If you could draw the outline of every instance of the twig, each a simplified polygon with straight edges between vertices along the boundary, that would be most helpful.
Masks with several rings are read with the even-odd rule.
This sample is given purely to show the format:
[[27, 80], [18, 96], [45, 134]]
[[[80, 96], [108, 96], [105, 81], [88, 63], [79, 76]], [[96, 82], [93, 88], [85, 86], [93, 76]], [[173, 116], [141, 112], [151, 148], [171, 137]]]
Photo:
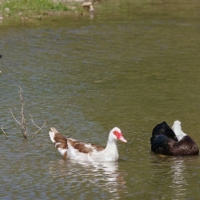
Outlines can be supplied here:
[[3, 125], [1, 125], [1, 129], [2, 131], [5, 135], [6, 137], [7, 135], [3, 128]]
[[21, 126], [21, 124], [15, 117], [10, 107], [9, 109], [10, 111], [12, 116], [17, 123]]
[[36, 124], [35, 123], [33, 120], [32, 116], [29, 114], [31, 118], [32, 123], [39, 129], [41, 128]]
[[21, 116], [21, 122], [17, 120], [12, 111], [10, 107], [9, 109], [10, 111], [12, 116], [16, 122], [20, 125], [22, 129], [22, 133], [25, 139], [27, 138], [27, 131], [26, 120], [24, 116], [24, 107], [25, 103], [23, 99], [22, 90], [20, 86], [19, 87], [19, 94], [21, 102], [21, 114], [20, 112]]
[[41, 127], [40, 127], [34, 122], [32, 116], [30, 115], [32, 123], [38, 128], [38, 131], [34, 133], [36, 134], [45, 126], [46, 122], [45, 121]]
[[26, 139], [27, 131], [26, 120], [24, 116], [24, 107], [25, 103], [23, 98], [22, 91], [21, 87], [19, 85], [19, 90], [20, 88], [19, 92], [21, 103], [21, 121], [22, 133], [25, 139]]
[[[25, 102], [23, 98], [22, 91], [22, 89], [19, 85], [19, 90], [18, 92], [20, 97], [21, 103], [21, 113], [20, 111], [21, 119], [19, 120], [17, 120], [12, 111], [10, 107], [9, 109], [11, 114], [15, 121], [21, 126], [21, 130], [24, 137], [26, 140], [28, 132], [27, 127], [25, 116], [24, 112], [24, 108]], [[34, 122], [32, 116], [30, 115], [32, 122], [38, 129], [35, 133], [36, 134], [45, 126], [46, 122], [40, 127]]]
[[43, 122], [45, 123], [41, 126], [43, 127], [39, 127], [41, 128], [37, 130], [39, 131], [35, 132], [36, 135], [40, 130], [43, 130], [41, 129], [45, 126], [46, 122]]

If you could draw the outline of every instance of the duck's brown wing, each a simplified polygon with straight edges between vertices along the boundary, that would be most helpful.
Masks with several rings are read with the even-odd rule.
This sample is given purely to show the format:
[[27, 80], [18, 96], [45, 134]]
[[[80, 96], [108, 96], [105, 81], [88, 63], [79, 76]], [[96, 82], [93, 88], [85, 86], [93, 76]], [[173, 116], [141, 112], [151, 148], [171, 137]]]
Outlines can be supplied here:
[[53, 142], [55, 146], [61, 154], [64, 157], [62, 158], [67, 158], [67, 148], [68, 150], [67, 138], [60, 133], [54, 128], [53, 127], [49, 129], [51, 129], [51, 131], [49, 133], [51, 141]]
[[86, 143], [76, 140], [69, 138], [68, 137], [68, 141], [72, 147], [82, 153], [91, 153], [96, 150], [97, 151], [101, 151], [105, 149], [105, 148], [94, 144]]
[[60, 133], [53, 127], [49, 129], [52, 130], [49, 133], [51, 141], [53, 142], [55, 146], [64, 158], [67, 158], [68, 143], [69, 144], [75, 149], [82, 153], [92, 153], [94, 151], [101, 151], [105, 149], [105, 148], [98, 145], [87, 143], [82, 142], [71, 138], [67, 138]]

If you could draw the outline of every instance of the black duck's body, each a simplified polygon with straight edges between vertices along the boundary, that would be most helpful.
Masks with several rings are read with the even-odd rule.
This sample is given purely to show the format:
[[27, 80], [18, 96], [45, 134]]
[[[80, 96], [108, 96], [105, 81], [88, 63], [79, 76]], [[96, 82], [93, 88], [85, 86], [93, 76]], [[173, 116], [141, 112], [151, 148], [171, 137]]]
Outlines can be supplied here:
[[[178, 141], [178, 140], [175, 133], [174, 132], [165, 121], [155, 126], [152, 132], [152, 136], [150, 140], [151, 144], [151, 150], [155, 153], [167, 155], [176, 156], [199, 155], [199, 148], [195, 141], [190, 137], [184, 133], [183, 132], [184, 135], [180, 141]], [[180, 127], [180, 132], [181, 130], [181, 125]]]

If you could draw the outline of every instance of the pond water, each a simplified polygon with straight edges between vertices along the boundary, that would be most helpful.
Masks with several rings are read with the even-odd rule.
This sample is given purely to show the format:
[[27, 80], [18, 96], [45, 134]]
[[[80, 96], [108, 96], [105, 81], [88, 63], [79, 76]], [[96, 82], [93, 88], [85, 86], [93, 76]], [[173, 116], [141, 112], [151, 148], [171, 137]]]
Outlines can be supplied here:
[[[189, 134], [200, 145], [199, 123], [200, 103], [200, 94], [199, 90], [200, 82], [200, 18], [199, 11], [200, 5], [198, 1], [145, 1], [119, 0], [115, 1], [103, 1], [95, 5], [96, 12], [93, 17], [87, 16], [68, 16], [41, 21], [35, 24], [23, 23], [16, 25], [4, 23], [0, 26], [0, 52], [3, 56], [0, 60], [0, 98], [0, 123], [7, 135], [1, 133], [0, 146], [1, 153], [0, 172], [1, 176], [0, 191], [1, 199], [82, 199], [148, 199], [152, 200], [163, 199], [198, 199], [200, 194], [200, 161], [199, 156], [189, 157], [175, 157], [159, 156], [151, 153], [149, 141], [153, 127], [164, 120], [171, 126], [175, 120], [179, 119], [182, 123], [183, 131]], [[118, 163], [102, 163], [93, 165], [89, 163], [77, 163], [63, 160], [49, 139], [48, 130], [53, 126], [65, 135], [81, 140], [99, 144], [105, 146], [107, 139], [108, 133], [114, 126], [118, 126], [122, 131], [128, 143], [118, 143], [120, 157]], [[11, 115], [8, 108], [11, 108], [16, 118], [20, 118], [20, 102], [18, 85], [22, 88], [25, 105], [24, 109], [29, 133], [27, 140], [23, 139], [20, 128]], [[37, 128], [32, 124], [29, 114], [33, 117], [35, 123], [40, 126], [46, 121], [46, 126], [36, 135]]]

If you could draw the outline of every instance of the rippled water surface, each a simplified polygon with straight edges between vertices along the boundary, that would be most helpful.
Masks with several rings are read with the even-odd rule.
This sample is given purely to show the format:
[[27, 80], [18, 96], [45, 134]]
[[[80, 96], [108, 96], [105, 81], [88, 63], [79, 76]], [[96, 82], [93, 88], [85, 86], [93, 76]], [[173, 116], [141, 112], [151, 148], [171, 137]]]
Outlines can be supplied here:
[[[104, 1], [95, 5], [96, 12], [93, 17], [88, 16], [68, 17], [45, 20], [36, 24], [23, 23], [19, 25], [4, 23], [0, 25], [0, 52], [3, 56], [0, 60], [0, 111], [0, 123], [7, 135], [0, 133], [0, 151], [1, 155], [0, 170], [1, 177], [0, 190], [1, 199], [111, 199], [148, 199], [152, 200], [163, 199], [198, 199], [200, 194], [200, 157], [168, 157], [153, 155], [150, 150], [149, 140], [153, 127], [164, 120], [171, 125], [175, 119], [181, 120], [183, 130], [200, 144], [199, 124], [200, 102], [200, 94], [199, 90], [200, 82], [200, 19], [199, 10], [200, 6], [198, 1], [142, 1], [117, 0], [119, 1]], [[85, 141], [105, 145], [109, 130], [115, 126], [120, 127], [128, 143], [118, 143], [120, 158], [117, 163], [78, 163], [63, 160], [50, 141], [48, 132], [51, 125], [64, 134]], [[16, 118], [20, 119], [20, 101], [18, 91], [18, 85], [23, 89], [23, 96], [26, 103], [24, 108], [29, 134], [27, 140], [23, 139], [20, 128], [11, 115], [8, 108], [11, 108]], [[29, 114], [33, 117], [35, 123], [40, 126], [46, 121], [46, 126], [36, 135], [37, 128], [32, 124]]]

